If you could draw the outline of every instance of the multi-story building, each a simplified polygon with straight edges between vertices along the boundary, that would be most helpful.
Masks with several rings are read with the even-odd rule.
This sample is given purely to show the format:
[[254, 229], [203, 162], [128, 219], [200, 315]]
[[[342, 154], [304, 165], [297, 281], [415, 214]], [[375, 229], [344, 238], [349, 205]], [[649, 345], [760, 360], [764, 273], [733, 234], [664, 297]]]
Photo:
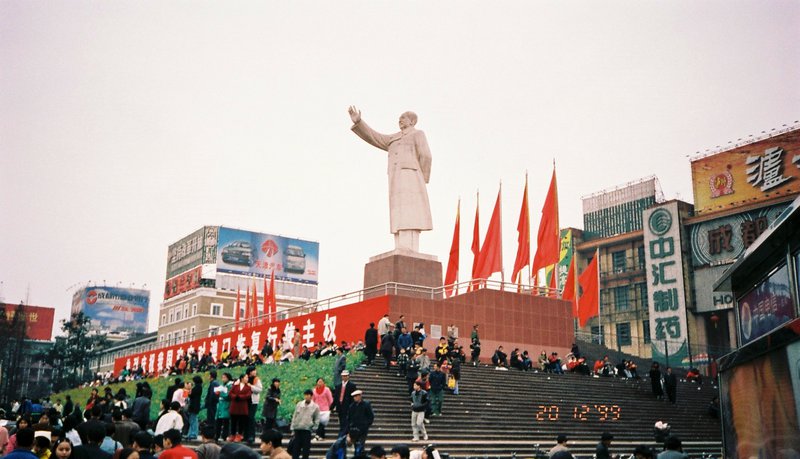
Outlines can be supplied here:
[[572, 229], [578, 270], [582, 271], [595, 256], [599, 253], [600, 297], [600, 313], [598, 317], [591, 319], [581, 333], [594, 341], [625, 352], [642, 356], [649, 356], [651, 340], [645, 269], [645, 252], [642, 221], [643, 210], [664, 200], [656, 177], [648, 177], [610, 190], [605, 190], [583, 198], [584, 231]]
[[759, 139], [752, 139], [724, 150], [694, 158], [691, 163], [695, 208], [694, 216], [685, 221], [690, 251], [693, 274], [694, 312], [699, 323], [697, 328], [698, 342], [708, 343], [710, 349], [718, 356], [737, 346], [734, 315], [734, 296], [731, 292], [714, 291], [713, 285], [733, 263], [744, 255], [753, 243], [770, 225], [778, 220], [783, 212], [800, 192], [800, 129], [795, 125]]
[[655, 178], [649, 178], [584, 198], [584, 231], [572, 230], [578, 270], [582, 271], [593, 257], [599, 254], [600, 288], [600, 313], [580, 332], [611, 348], [680, 365], [704, 366], [736, 347], [733, 293], [713, 290], [714, 283], [782, 213], [800, 192], [800, 128], [794, 127], [725, 150], [693, 159], [691, 163], [695, 205], [679, 201], [664, 202]]
[[[237, 320], [253, 318], [254, 314], [247, 304], [255, 298], [257, 313], [263, 321], [267, 312], [272, 320], [281, 319], [286, 309], [317, 300], [317, 278], [319, 254], [319, 244], [315, 242], [217, 226], [205, 226], [169, 246], [164, 300], [159, 309], [157, 340], [159, 346], [184, 342], [196, 338], [216, 335], [226, 331]], [[274, 279], [275, 308], [269, 306], [271, 295], [264, 293], [270, 289]], [[239, 309], [238, 316], [235, 309], [238, 303]]]

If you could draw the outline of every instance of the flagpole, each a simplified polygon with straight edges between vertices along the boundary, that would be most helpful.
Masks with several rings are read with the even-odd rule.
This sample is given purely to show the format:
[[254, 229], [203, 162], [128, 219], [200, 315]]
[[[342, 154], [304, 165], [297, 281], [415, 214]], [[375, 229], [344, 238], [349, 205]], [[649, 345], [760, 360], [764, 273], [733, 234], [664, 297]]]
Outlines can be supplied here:
[[[500, 196], [499, 203], [499, 217], [500, 249], [501, 259], [502, 257], [502, 179], [500, 182], [499, 198]], [[501, 291], [504, 291], [504, 269], [501, 261]]]
[[596, 253], [597, 279], [597, 286], [598, 315], [600, 323], [601, 340], [601, 344], [604, 345], [606, 344], [606, 333], [603, 327], [602, 318], [603, 320], [602, 307], [602, 302], [600, 285], [600, 262], [599, 245], [596, 249]]

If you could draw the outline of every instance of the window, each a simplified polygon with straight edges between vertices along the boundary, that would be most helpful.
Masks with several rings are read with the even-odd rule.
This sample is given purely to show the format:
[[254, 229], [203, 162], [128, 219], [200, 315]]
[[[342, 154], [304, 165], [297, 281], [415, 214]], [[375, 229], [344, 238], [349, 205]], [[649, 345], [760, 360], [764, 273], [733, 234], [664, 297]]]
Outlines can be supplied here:
[[219, 335], [221, 330], [221, 327], [217, 326], [211, 326], [213, 327], [209, 327], [208, 337], [209, 336], [210, 337]]
[[644, 320], [643, 322], [642, 320], [643, 338], [643, 342], [646, 344], [652, 343], [651, 342], [650, 327], [649, 320]]
[[192, 304], [192, 317], [196, 316], [197, 314], [197, 304]]
[[592, 343], [597, 344], [603, 344], [604, 339], [603, 338], [604, 327], [602, 326], [592, 326], [591, 329], [591, 337]]
[[188, 318], [189, 316], [189, 306], [187, 303], [183, 308], [183, 314], [185, 318]]
[[182, 316], [182, 312], [180, 308], [178, 308], [175, 315], [175, 321], [180, 321]]
[[614, 273], [620, 273], [625, 272], [626, 268], [626, 254], [624, 250], [612, 252], [612, 268]]
[[166, 322], [166, 314], [162, 314], [161, 319], [160, 325], [164, 325]]
[[169, 313], [169, 319], [168, 323], [170, 323], [174, 322], [175, 318], [174, 313], [175, 312], [174, 309], [171, 309]]
[[167, 337], [168, 345], [169, 343], [172, 339], [172, 334], [171, 332], [167, 334]]
[[637, 246], [638, 265], [638, 269], [641, 270], [645, 269], [645, 250], [644, 246], [639, 246], [638, 248]]
[[648, 302], [647, 283], [637, 283], [636, 286], [637, 293], [640, 301], [639, 305], [641, 309], [646, 310], [648, 307]]
[[161, 334], [159, 337], [159, 342], [163, 342], [165, 339], [165, 335]]
[[618, 346], [630, 346], [632, 341], [631, 340], [631, 336], [630, 323], [626, 322], [624, 323], [616, 323], [616, 329]]
[[625, 311], [630, 308], [629, 301], [628, 286], [622, 286], [620, 287], [615, 287], [614, 291], [615, 311]]
[[190, 339], [194, 339], [196, 328], [197, 327], [193, 326], [190, 329]]
[[212, 303], [211, 306], [211, 315], [218, 316], [222, 316], [223, 306], [222, 304], [218, 304]]

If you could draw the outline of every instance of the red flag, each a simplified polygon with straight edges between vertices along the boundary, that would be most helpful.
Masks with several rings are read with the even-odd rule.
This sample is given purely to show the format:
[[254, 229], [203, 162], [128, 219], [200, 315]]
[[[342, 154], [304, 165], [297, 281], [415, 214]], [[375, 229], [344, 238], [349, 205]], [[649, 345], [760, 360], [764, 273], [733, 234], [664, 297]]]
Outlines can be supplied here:
[[538, 230], [537, 243], [537, 249], [532, 266], [532, 272], [536, 274], [541, 268], [558, 263], [560, 254], [560, 234], [558, 216], [558, 205], [557, 192], [556, 173], [554, 167], [549, 189], [542, 210], [542, 216]]
[[574, 267], [575, 263], [574, 255], [569, 266], [567, 276], [562, 294], [562, 299], [570, 301], [572, 305], [572, 313], [573, 317], [578, 317], [577, 299], [576, 296], [575, 271]]
[[599, 315], [599, 293], [598, 270], [598, 263], [599, 253], [596, 252], [595, 256], [585, 271], [579, 277], [578, 281], [583, 292], [578, 301], [578, 314], [580, 327], [584, 327], [590, 318]]
[[455, 288], [455, 294], [457, 294], [457, 288], [455, 285], [458, 280], [459, 256], [460, 230], [460, 200], [459, 200], [452, 242], [451, 245], [444, 283], [445, 287], [445, 297], [453, 296]]
[[235, 309], [235, 329], [237, 330], [239, 329], [239, 325], [238, 323], [240, 319], [240, 290], [237, 286], [236, 308]]
[[502, 256], [501, 215], [501, 189], [498, 193], [496, 202], [489, 224], [486, 235], [477, 260], [477, 278], [482, 279], [488, 279], [493, 273], [498, 272], [502, 273]]
[[271, 274], [270, 287], [270, 299], [269, 314], [275, 314], [274, 321], [277, 317], [277, 310], [276, 295], [275, 284], [274, 269]]
[[[477, 278], [477, 266], [480, 249], [479, 222], [479, 193], [476, 201], [476, 209], [473, 232], [473, 238], [471, 246], [471, 250], [473, 254], [473, 262], [471, 276], [473, 280]], [[470, 290], [471, 290], [477, 287], [474, 282], [470, 284]]]
[[518, 280], [518, 275], [524, 267], [530, 264], [530, 225], [528, 203], [528, 183], [526, 174], [526, 179], [522, 204], [517, 230], [518, 230], [518, 249], [512, 272], [512, 282], [521, 283], [521, 275]]

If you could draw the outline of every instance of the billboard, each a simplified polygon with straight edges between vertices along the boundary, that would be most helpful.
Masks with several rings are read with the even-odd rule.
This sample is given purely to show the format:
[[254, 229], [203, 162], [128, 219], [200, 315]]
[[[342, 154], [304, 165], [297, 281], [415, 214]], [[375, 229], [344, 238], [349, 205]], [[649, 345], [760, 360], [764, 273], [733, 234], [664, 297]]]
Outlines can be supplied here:
[[[23, 319], [25, 322], [27, 339], [43, 341], [50, 341], [52, 337], [52, 330], [54, 322], [54, 308], [37, 306], [23, 305], [22, 308]], [[7, 304], [2, 304], [5, 319], [10, 322], [15, 320], [19, 305]]]
[[201, 279], [203, 270], [203, 266], [198, 266], [167, 280], [165, 284], [164, 299], [168, 299], [201, 286]]
[[276, 279], [313, 284], [318, 284], [319, 243], [315, 242], [242, 230], [220, 227], [218, 237], [217, 258], [217, 272], [266, 277], [274, 273]]
[[558, 265], [558, 285], [563, 287], [565, 285], [568, 271], [574, 255], [574, 249], [573, 234], [571, 229], [567, 229], [560, 232], [561, 237], [560, 242], [560, 253]]
[[787, 208], [788, 204], [785, 203], [706, 221], [692, 225], [690, 231], [690, 241], [693, 266], [728, 264], [736, 260], [780, 215]]
[[737, 302], [737, 309], [739, 329], [740, 346], [743, 346], [775, 329], [782, 324], [796, 318], [794, 304], [792, 300], [788, 265], [785, 264], [773, 272], [748, 292], [740, 297]]
[[724, 292], [714, 291], [714, 283], [719, 279], [730, 265], [720, 265], [711, 267], [694, 270], [694, 278], [696, 309], [698, 313], [710, 312], [731, 309], [734, 304], [733, 293], [729, 291]]
[[169, 246], [168, 250], [167, 271], [166, 278], [170, 279], [188, 270], [205, 263], [214, 263], [216, 259], [216, 254], [218, 227], [214, 226], [205, 226]]
[[683, 270], [683, 260], [681, 248], [681, 225], [677, 200], [644, 211], [643, 215], [646, 270], [649, 312], [651, 327], [654, 332], [652, 336], [652, 360], [665, 361], [668, 354], [670, 362], [680, 362], [688, 358], [688, 337], [686, 301]]
[[784, 196], [794, 195], [800, 193], [800, 130], [794, 130], [773, 137], [692, 161], [691, 165], [695, 207], [696, 214], [706, 214], [764, 201]]
[[300, 334], [301, 344], [310, 348], [320, 341], [353, 342], [363, 339], [365, 329], [377, 318], [381, 317], [389, 311], [389, 296], [384, 296], [349, 305], [246, 328], [217, 335], [127, 356], [115, 359], [114, 370], [116, 375], [124, 368], [136, 368], [141, 365], [147, 373], [159, 375], [166, 368], [171, 367], [179, 356], [185, 355], [189, 350], [197, 350], [200, 355], [211, 354], [215, 359], [225, 350], [229, 350], [234, 346], [241, 350], [246, 346], [260, 350], [268, 340], [275, 349], [282, 333], [292, 340], [296, 332]]
[[87, 287], [77, 290], [73, 296], [72, 313], [83, 312], [85, 316], [91, 319], [91, 328], [98, 331], [115, 332], [146, 333], [148, 319], [149, 299], [150, 291], [139, 289], [102, 286], [104, 287]]

